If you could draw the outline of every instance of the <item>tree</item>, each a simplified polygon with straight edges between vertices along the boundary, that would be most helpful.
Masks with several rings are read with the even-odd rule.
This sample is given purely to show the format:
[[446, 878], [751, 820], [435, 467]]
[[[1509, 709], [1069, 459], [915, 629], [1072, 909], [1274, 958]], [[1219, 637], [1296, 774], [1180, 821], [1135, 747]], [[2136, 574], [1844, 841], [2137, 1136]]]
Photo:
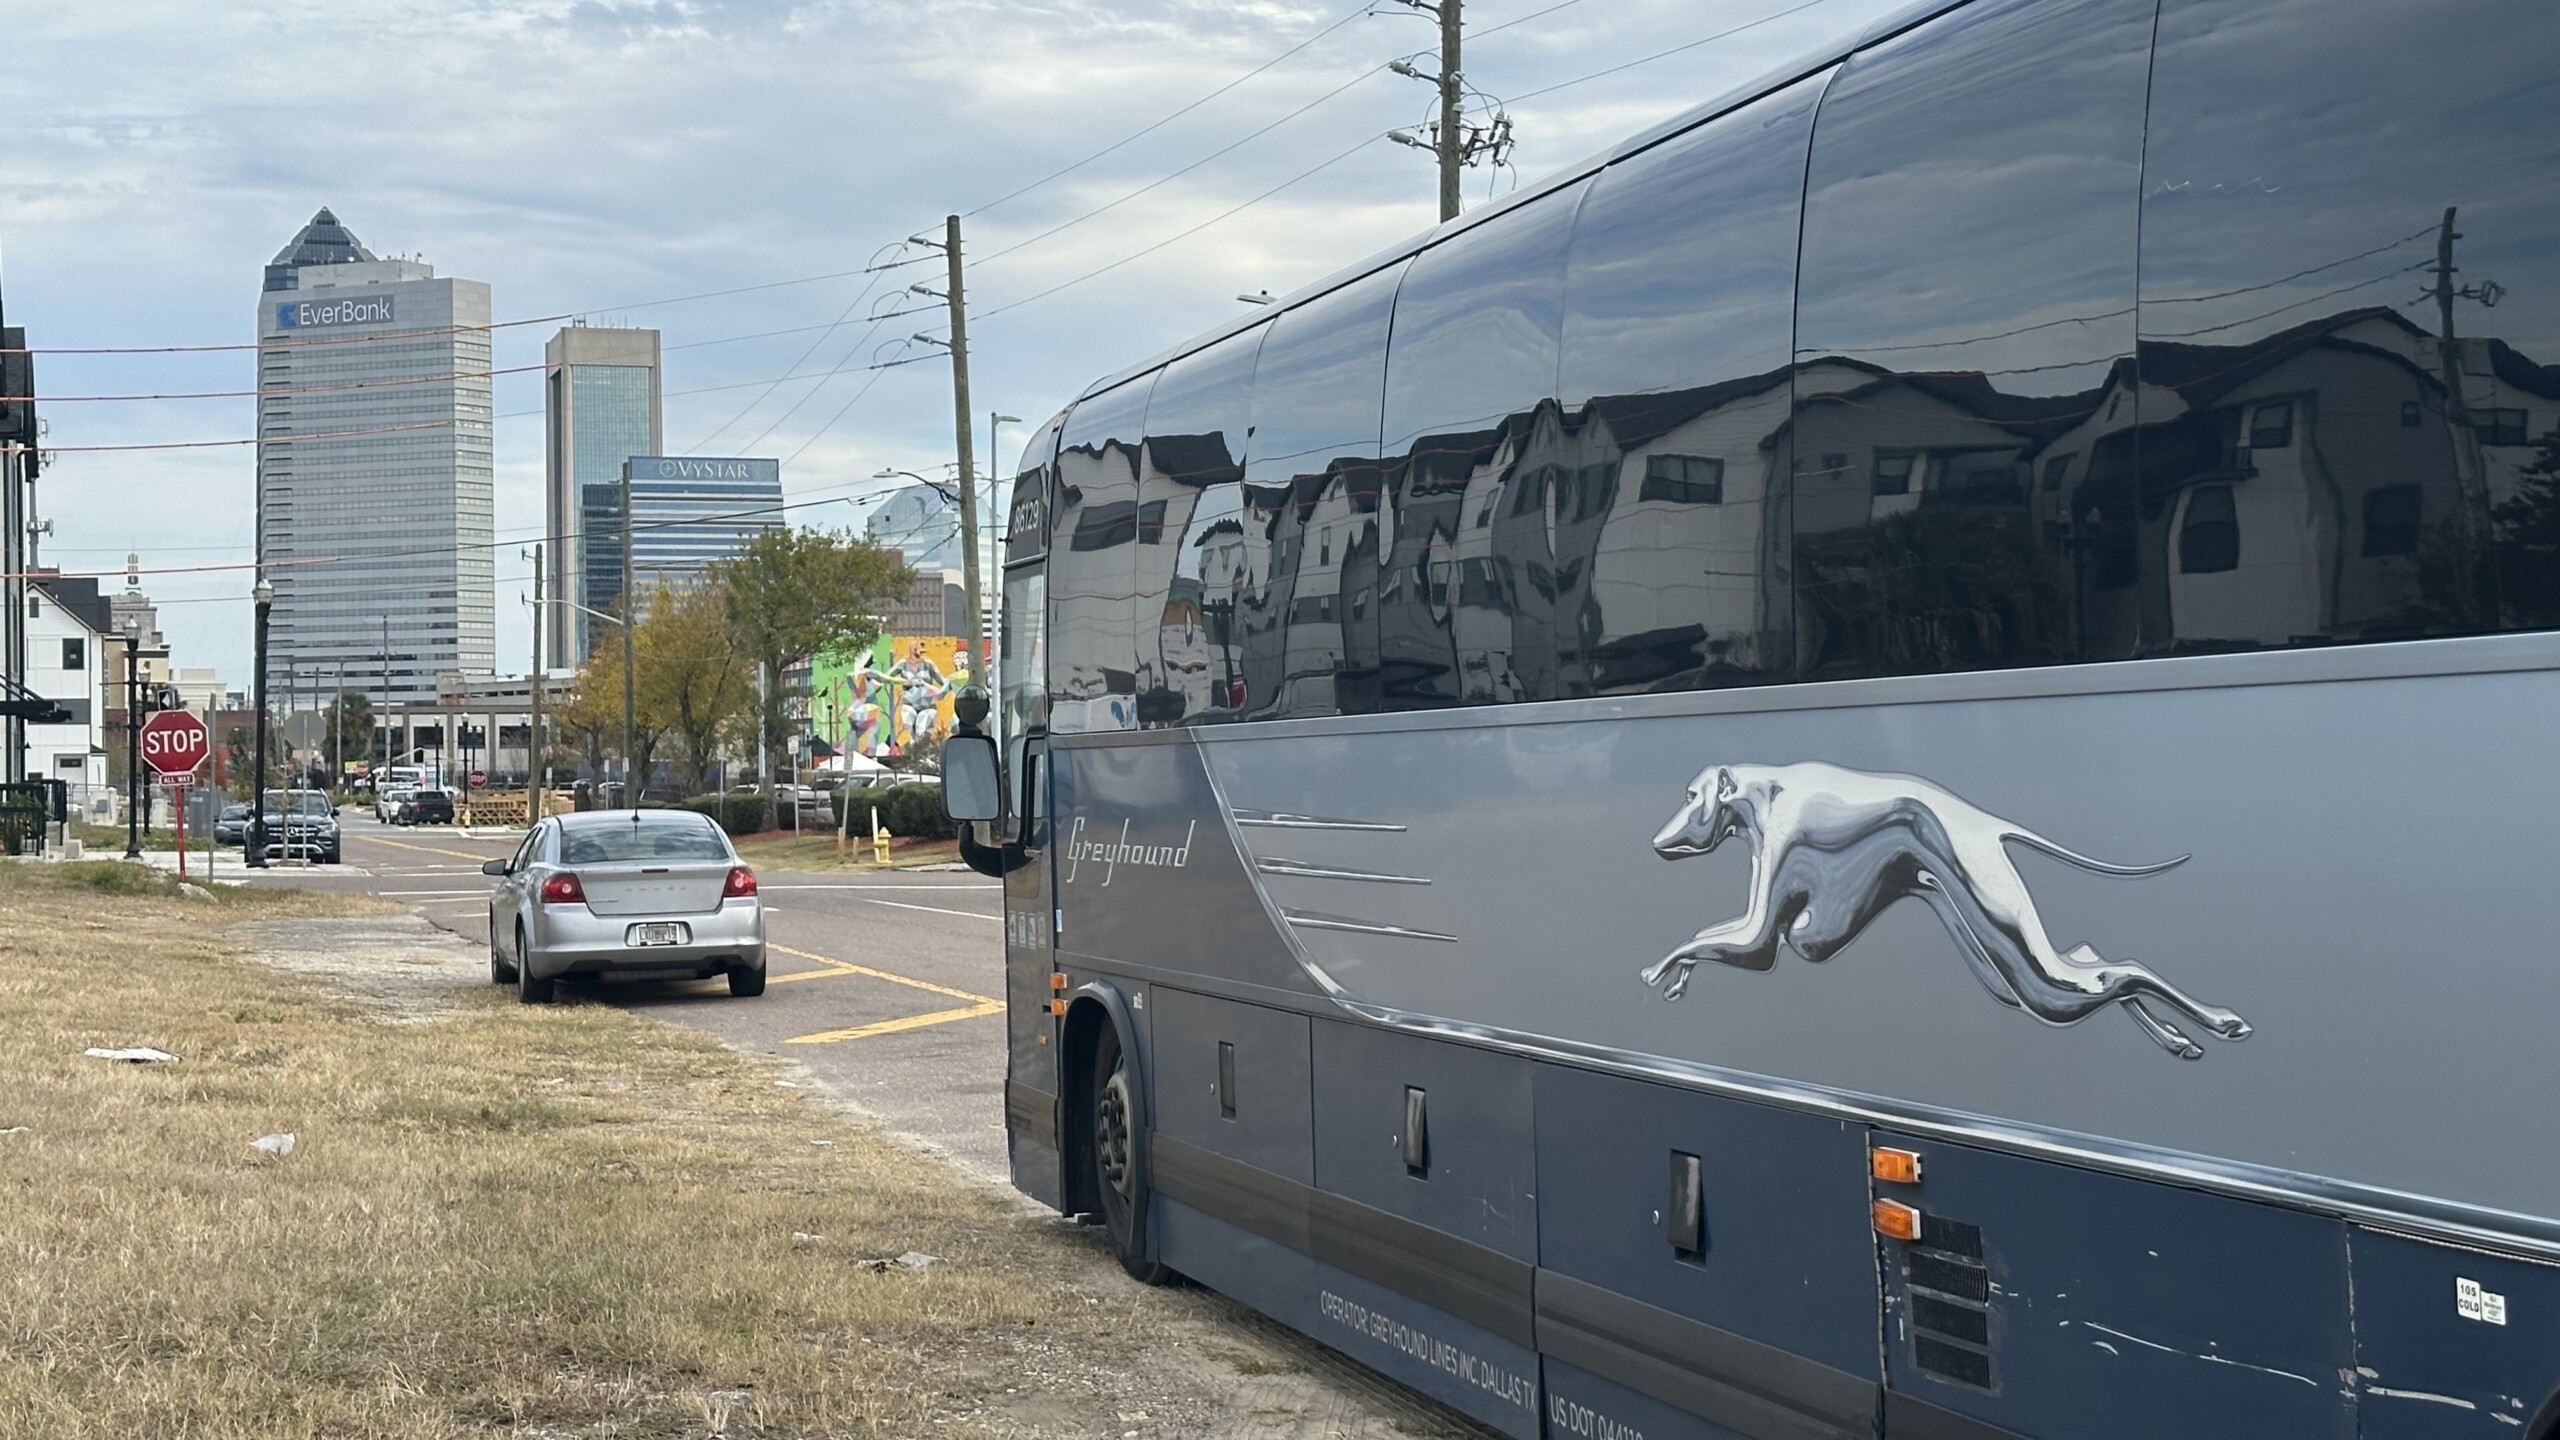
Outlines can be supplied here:
[[[621, 752], [623, 731], [623, 648], [618, 634], [607, 633], [578, 673], [571, 701], [559, 716], [562, 726], [580, 739], [591, 763], [591, 772], [601, 781], [606, 755]], [[636, 801], [645, 791], [654, 766], [656, 749], [669, 728], [665, 710], [646, 683], [649, 670], [644, 660], [635, 672], [630, 755], [622, 755], [630, 787], [627, 799]], [[632, 638], [635, 653], [641, 640], [637, 632]]]
[[324, 732], [320, 742], [325, 758], [341, 761], [371, 758], [374, 746], [374, 717], [369, 699], [359, 690], [342, 690], [324, 709]]
[[714, 575], [701, 584], [679, 589], [662, 583], [647, 604], [634, 643], [638, 665], [637, 706], [659, 718], [680, 751], [680, 775], [688, 794], [710, 790], [712, 769], [735, 722], [752, 708], [752, 684], [747, 664], [731, 646], [724, 599]]
[[909, 589], [913, 576], [897, 551], [863, 543], [847, 532], [777, 528], [761, 532], [730, 560], [715, 568], [709, 582], [720, 589], [732, 645], [762, 681], [758, 728], [768, 754], [785, 753], [789, 737], [788, 710], [780, 679], [785, 668], [821, 653], [845, 651], [874, 639], [881, 631], [880, 613]]

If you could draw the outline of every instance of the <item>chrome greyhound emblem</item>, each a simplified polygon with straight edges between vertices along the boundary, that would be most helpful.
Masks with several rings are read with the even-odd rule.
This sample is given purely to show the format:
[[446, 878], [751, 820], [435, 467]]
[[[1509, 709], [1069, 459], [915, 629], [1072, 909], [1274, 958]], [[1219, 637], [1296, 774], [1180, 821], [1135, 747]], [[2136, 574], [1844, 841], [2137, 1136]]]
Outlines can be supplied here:
[[1781, 943], [1816, 964], [1844, 950], [1894, 901], [1917, 896], [1938, 916], [1977, 979], [1999, 1001], [2056, 1026], [2076, 1023], [2104, 1006], [2119, 1005], [2159, 1046], [2182, 1059], [2200, 1059], [2203, 1048], [2153, 1007], [2169, 1007], [2221, 1041], [2245, 1040], [2253, 1029], [2239, 1014], [2194, 999], [2139, 962], [2107, 959], [2085, 944], [2061, 950], [2052, 941], [2006, 848], [2013, 842], [2097, 874], [2144, 877], [2184, 863], [2186, 856], [2150, 865], [2116, 865], [2083, 856], [1914, 776], [1861, 772], [1823, 763], [1709, 766], [1690, 786], [1687, 802], [1654, 839], [1654, 849], [1667, 860], [1706, 854], [1729, 836], [1746, 836], [1751, 846], [1750, 890], [1743, 915], [1708, 927], [1644, 972], [1644, 981], [1677, 1000], [1701, 960], [1763, 972], [1774, 967]]

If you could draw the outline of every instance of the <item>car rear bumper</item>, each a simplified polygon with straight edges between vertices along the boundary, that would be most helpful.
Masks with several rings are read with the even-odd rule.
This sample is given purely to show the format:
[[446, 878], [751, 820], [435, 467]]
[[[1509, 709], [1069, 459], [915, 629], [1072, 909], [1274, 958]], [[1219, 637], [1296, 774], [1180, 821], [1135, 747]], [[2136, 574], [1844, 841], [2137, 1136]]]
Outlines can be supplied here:
[[[717, 911], [683, 915], [598, 916], [583, 905], [544, 906], [532, 921], [523, 962], [537, 980], [563, 975], [655, 971], [689, 972], [705, 976], [735, 969], [761, 970], [766, 964], [766, 940], [761, 906], [751, 900], [729, 900]], [[626, 943], [631, 925], [669, 920], [688, 926], [690, 938], [686, 944], [638, 947]]]

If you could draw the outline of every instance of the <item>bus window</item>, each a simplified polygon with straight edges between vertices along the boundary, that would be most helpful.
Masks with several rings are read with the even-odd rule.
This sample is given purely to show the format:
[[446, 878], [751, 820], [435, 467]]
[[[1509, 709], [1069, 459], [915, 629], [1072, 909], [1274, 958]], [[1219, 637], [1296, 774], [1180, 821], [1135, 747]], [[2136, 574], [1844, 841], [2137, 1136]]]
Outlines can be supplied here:
[[1238, 605], [1246, 715], [1256, 718], [1330, 714], [1337, 710], [1335, 679], [1345, 653], [1340, 621], [1322, 613], [1339, 582], [1341, 547], [1326, 548], [1364, 503], [1375, 507], [1381, 395], [1390, 308], [1403, 267], [1397, 264], [1279, 316], [1264, 343], [1254, 383], [1253, 418], [1241, 505], [1243, 566], [1254, 578]]
[[[1391, 466], [1384, 528], [1355, 504], [1343, 512], [1351, 546], [1375, 536], [1391, 543], [1368, 548], [1385, 566], [1406, 568], [1434, 557], [1488, 577], [1548, 577], [1539, 585], [1481, 584], [1437, 611], [1408, 590], [1376, 623], [1382, 663], [1393, 657], [1382, 698], [1394, 707], [1551, 698], [1562, 692], [1556, 674], [1556, 588], [1549, 486], [1536, 507], [1507, 504], [1486, 525], [1457, 528], [1451, 517], [1474, 512], [1545, 465], [1561, 441], [1552, 408], [1567, 242], [1586, 184], [1575, 184], [1426, 250], [1414, 260], [1398, 292], [1386, 374], [1383, 453]], [[1354, 594], [1375, 576], [1375, 566], [1358, 577], [1343, 575], [1344, 594]]]
[[[2369, 0], [2229, 6], [2172, 0], [2162, 7], [2142, 221], [2141, 355], [2146, 404], [2135, 572], [2144, 654], [2174, 654], [2560, 626], [2560, 500], [2560, 295], [2520, 280], [2547, 266], [2560, 216], [2560, 136], [2542, 115], [2560, 16], [2549, 4], [2395, 7]], [[2194, 515], [2203, 507], [2230, 516], [2238, 538], [2226, 564], [2194, 565]]]
[[1156, 377], [1150, 374], [1078, 403], [1063, 429], [1058, 456], [1048, 586], [1053, 605], [1049, 682], [1051, 726], [1061, 733], [1136, 728], [1138, 649], [1133, 596], [1140, 525], [1139, 473], [1145, 408]]
[[1236, 612], [1238, 593], [1249, 585], [1242, 526], [1242, 480], [1255, 365], [1268, 326], [1228, 338], [1168, 366], [1149, 403], [1142, 489], [1145, 504], [1163, 506], [1155, 539], [1141, 538], [1138, 562], [1140, 668], [1138, 706], [1142, 726], [1213, 722], [1236, 718], [1242, 706]]
[[[1794, 388], [1792, 570], [1798, 678], [1828, 679], [2051, 664], [2128, 654], [2132, 627], [2085, 573], [2097, 530], [2126, 525], [2124, 447], [2106, 442], [2138, 423], [2131, 376], [2135, 243], [2153, 0], [1989, 0], [1855, 57], [1820, 105], [1808, 171]], [[2088, 453], [2092, 473], [2078, 485], [2048, 492], [2030, 483], [2050, 454]]]
[[[1761, 683], [1785, 677], [1783, 531], [1772, 522], [1771, 488], [1788, 416], [1797, 240], [1806, 147], [1825, 71], [1608, 167], [1580, 212], [1567, 274], [1560, 381], [1566, 453], [1554, 457], [1572, 498], [1556, 497], [1559, 665], [1563, 695]], [[1696, 476], [1715, 474], [1715, 504], [1702, 506]], [[1676, 489], [1658, 479], [1675, 468], [1684, 479]]]

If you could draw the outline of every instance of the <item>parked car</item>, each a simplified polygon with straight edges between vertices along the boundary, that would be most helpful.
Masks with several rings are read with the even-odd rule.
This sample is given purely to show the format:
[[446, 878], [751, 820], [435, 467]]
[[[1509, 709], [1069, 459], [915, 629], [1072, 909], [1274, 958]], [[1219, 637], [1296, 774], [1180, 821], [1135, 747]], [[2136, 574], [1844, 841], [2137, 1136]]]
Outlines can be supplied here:
[[510, 859], [485, 862], [483, 872], [501, 880], [489, 900], [491, 982], [515, 984], [524, 1004], [546, 1003], [562, 976], [641, 972], [697, 978], [726, 974], [732, 996], [759, 996], [767, 985], [765, 920], [755, 877], [711, 818], [690, 811], [589, 811], [545, 819], [533, 827]]
[[342, 837], [331, 797], [324, 791], [298, 789], [286, 791], [269, 790], [263, 793], [263, 846], [268, 859], [301, 858], [334, 865], [342, 861]]
[[385, 784], [376, 790], [374, 805], [377, 822], [384, 824], [394, 823], [399, 805], [414, 792], [414, 786], [402, 784]]
[[219, 845], [246, 845], [250, 808], [244, 801], [225, 805], [218, 813], [214, 825], [214, 838]]
[[394, 814], [394, 823], [403, 825], [450, 824], [455, 820], [454, 802], [450, 792], [435, 787], [418, 787], [401, 801]]

